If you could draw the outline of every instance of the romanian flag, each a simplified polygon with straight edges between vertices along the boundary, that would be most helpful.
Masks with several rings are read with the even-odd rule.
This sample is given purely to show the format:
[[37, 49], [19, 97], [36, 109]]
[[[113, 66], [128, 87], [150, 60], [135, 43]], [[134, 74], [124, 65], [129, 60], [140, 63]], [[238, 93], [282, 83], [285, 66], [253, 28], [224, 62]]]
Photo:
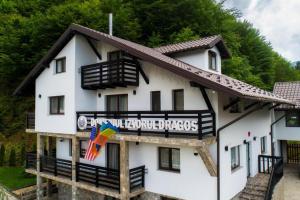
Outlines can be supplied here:
[[103, 148], [107, 142], [109, 138], [116, 134], [119, 131], [117, 127], [112, 125], [110, 122], [106, 122], [108, 123], [102, 123], [101, 127], [99, 128], [93, 127], [91, 133], [88, 148], [86, 152], [85, 159], [89, 160], [93, 160], [99, 155], [101, 148]]

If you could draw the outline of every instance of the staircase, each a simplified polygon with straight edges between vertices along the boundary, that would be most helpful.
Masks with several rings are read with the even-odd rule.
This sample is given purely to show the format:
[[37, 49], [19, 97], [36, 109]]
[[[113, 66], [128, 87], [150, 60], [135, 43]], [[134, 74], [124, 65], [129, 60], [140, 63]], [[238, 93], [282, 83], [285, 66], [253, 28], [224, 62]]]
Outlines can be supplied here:
[[238, 199], [241, 200], [264, 200], [268, 186], [268, 183], [270, 176], [269, 174], [258, 173], [255, 177], [251, 177], [249, 178], [248, 179], [246, 186], [240, 194], [239, 193]]

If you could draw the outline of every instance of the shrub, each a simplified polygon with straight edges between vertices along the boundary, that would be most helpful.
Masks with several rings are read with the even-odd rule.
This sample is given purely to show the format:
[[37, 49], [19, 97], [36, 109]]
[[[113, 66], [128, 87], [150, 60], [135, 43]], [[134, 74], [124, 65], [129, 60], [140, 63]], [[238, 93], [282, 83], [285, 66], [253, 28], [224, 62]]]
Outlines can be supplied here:
[[9, 164], [8, 162], [9, 166], [16, 166], [16, 153], [14, 148], [12, 148], [9, 156]]
[[23, 166], [25, 162], [26, 153], [25, 146], [26, 145], [22, 145], [20, 153], [20, 165]]
[[0, 150], [0, 166], [4, 166], [5, 162], [5, 145], [2, 144]]

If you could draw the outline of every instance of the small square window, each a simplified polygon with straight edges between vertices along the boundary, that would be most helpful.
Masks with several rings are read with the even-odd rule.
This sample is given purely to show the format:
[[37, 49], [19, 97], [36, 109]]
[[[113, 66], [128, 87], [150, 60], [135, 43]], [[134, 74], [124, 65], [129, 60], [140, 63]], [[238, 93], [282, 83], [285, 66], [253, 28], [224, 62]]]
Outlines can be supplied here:
[[286, 115], [286, 127], [300, 127], [300, 113], [298, 112], [287, 112]]
[[234, 146], [236, 147], [232, 147], [231, 150], [231, 170], [233, 170], [239, 167], [240, 165], [240, 146]]
[[211, 51], [208, 52], [209, 58], [209, 69], [216, 71], [217, 69], [217, 56], [215, 52]]
[[173, 148], [159, 147], [159, 169], [171, 171], [175, 171], [180, 172], [180, 149], [176, 148]]
[[51, 115], [55, 115], [64, 114], [64, 96], [54, 96], [56, 97], [51, 97], [49, 98], [50, 104], [50, 113]]
[[266, 136], [260, 138], [261, 144], [261, 151], [262, 155], [264, 153], [266, 153]]
[[66, 72], [66, 58], [64, 57], [62, 58], [56, 59], [56, 72], [57, 74], [60, 73]]

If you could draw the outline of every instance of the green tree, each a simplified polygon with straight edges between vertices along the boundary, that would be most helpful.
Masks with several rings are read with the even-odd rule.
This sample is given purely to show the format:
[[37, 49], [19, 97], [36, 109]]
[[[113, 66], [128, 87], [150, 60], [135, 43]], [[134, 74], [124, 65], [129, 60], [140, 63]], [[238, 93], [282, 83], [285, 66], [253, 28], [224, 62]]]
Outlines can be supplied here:
[[16, 166], [16, 153], [14, 148], [12, 148], [10, 152], [9, 158], [8, 162], [9, 166]]

